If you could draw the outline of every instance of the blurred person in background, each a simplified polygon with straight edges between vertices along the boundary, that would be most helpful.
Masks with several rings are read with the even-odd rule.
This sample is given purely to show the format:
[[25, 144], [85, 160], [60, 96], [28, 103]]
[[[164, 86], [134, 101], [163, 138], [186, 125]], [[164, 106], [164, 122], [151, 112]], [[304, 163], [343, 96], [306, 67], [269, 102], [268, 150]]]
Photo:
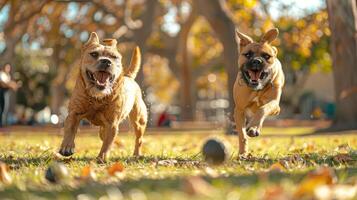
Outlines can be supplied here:
[[159, 116], [157, 124], [158, 127], [169, 127], [171, 126], [172, 118], [170, 114], [168, 113], [168, 109], [166, 108]]
[[15, 91], [17, 90], [19, 86], [16, 82], [11, 79], [11, 73], [10, 75], [11, 69], [11, 65], [9, 64], [5, 64], [0, 70], [0, 127], [4, 126], [6, 123], [6, 119], [9, 103], [9, 95], [8, 90], [11, 90]]

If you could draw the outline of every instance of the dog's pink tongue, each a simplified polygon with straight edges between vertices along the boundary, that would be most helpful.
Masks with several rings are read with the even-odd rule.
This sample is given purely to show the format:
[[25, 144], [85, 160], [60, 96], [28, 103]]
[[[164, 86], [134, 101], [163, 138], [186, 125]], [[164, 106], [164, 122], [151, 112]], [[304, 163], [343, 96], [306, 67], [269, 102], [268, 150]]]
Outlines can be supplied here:
[[109, 77], [109, 73], [105, 72], [97, 72], [96, 74], [96, 78], [99, 82], [105, 84], [103, 83], [107, 83], [106, 82]]
[[251, 80], [256, 81], [258, 81], [260, 76], [260, 71], [253, 71], [249, 70], [248, 73], [249, 71], [249, 75], [251, 79]]

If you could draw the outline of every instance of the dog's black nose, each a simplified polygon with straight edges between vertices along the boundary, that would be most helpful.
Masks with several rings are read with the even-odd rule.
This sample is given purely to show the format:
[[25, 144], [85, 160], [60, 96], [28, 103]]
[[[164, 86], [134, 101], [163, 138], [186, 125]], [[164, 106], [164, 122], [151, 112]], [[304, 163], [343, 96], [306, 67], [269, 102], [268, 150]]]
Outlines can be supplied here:
[[258, 58], [254, 58], [252, 61], [252, 64], [257, 66], [262, 64], [264, 62], [262, 60]]
[[100, 67], [105, 68], [106, 68], [110, 67], [112, 63], [111, 62], [109, 59], [103, 58], [104, 59], [100, 59]]

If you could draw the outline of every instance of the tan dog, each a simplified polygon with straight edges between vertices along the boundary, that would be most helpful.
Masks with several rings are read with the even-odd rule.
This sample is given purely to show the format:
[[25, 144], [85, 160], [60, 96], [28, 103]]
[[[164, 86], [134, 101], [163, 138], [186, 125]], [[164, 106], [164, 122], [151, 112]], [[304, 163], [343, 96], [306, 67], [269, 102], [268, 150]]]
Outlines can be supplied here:
[[284, 83], [284, 76], [281, 64], [277, 57], [277, 49], [269, 44], [278, 37], [278, 29], [271, 29], [263, 35], [259, 42], [255, 42], [248, 36], [236, 30], [236, 40], [239, 41], [240, 47], [240, 54], [238, 59], [239, 71], [234, 86], [233, 94], [235, 103], [234, 116], [239, 137], [239, 153], [242, 154], [246, 153], [247, 149], [247, 143], [246, 136], [255, 137], [259, 135], [261, 131], [263, 123], [266, 117], [270, 115], [277, 115], [280, 111], [279, 103]]
[[82, 48], [80, 66], [80, 71], [68, 108], [69, 113], [64, 124], [64, 136], [59, 153], [65, 156], [69, 156], [73, 154], [75, 145], [74, 141], [79, 123], [82, 118], [88, 119], [91, 123], [100, 127], [99, 135], [103, 143], [97, 158], [99, 162], [105, 162], [118, 129], [119, 123], [128, 116], [135, 131], [136, 137], [134, 155], [140, 155], [141, 144], [147, 121], [147, 111], [142, 96], [140, 88], [134, 79], [140, 67], [141, 59], [140, 51], [137, 46], [132, 57], [130, 66], [126, 69], [122, 67], [121, 56], [116, 47], [117, 43], [116, 39], [107, 39], [103, 40], [103, 44], [100, 44], [97, 34], [92, 32], [88, 41]]

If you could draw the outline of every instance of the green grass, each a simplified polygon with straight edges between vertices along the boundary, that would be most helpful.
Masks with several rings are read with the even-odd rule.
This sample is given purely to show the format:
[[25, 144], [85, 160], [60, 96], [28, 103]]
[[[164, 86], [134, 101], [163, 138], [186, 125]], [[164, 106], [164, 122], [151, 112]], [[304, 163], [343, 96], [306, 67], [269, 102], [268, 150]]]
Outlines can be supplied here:
[[[298, 136], [311, 133], [314, 129], [304, 128], [266, 128], [264, 134], [273, 136], [259, 137], [248, 140], [251, 156], [238, 159], [237, 148], [238, 140], [237, 136], [225, 136], [221, 130], [208, 131], [206, 135], [200, 132], [149, 133], [145, 137], [143, 149], [144, 156], [139, 158], [132, 157], [134, 138], [133, 134], [119, 134], [116, 143], [113, 147], [109, 161], [105, 164], [96, 164], [95, 158], [100, 148], [101, 144], [97, 135], [79, 133], [76, 139], [76, 153], [71, 160], [62, 160], [69, 170], [70, 174], [68, 181], [60, 184], [52, 184], [47, 182], [44, 177], [45, 172], [49, 164], [54, 160], [58, 160], [55, 153], [61, 141], [61, 136], [57, 134], [49, 134], [45, 132], [31, 132], [0, 135], [0, 160], [6, 163], [10, 168], [9, 172], [13, 179], [13, 183], [9, 185], [0, 185], [0, 199], [108, 199], [113, 198], [118, 200], [120, 195], [125, 199], [251, 199], [262, 199], [272, 189], [279, 187], [288, 195], [292, 195], [306, 175], [310, 171], [326, 165], [335, 171], [338, 184], [349, 184], [357, 182], [357, 139], [356, 134], [341, 135], [320, 135]], [[217, 137], [224, 141], [229, 151], [229, 158], [222, 166], [210, 166], [204, 162], [200, 151], [205, 140], [211, 137]], [[91, 166], [97, 177], [96, 181], [88, 182], [77, 180], [84, 166]], [[116, 162], [121, 162], [126, 169], [117, 176], [110, 176], [106, 169]], [[191, 176], [199, 176], [203, 179], [202, 191], [192, 191], [188, 188], [189, 182], [197, 183]], [[273, 164], [284, 161], [286, 168], [279, 171], [269, 169]], [[347, 155], [350, 159], [345, 162], [337, 159], [338, 154]], [[297, 162], [291, 159], [298, 156]]]

